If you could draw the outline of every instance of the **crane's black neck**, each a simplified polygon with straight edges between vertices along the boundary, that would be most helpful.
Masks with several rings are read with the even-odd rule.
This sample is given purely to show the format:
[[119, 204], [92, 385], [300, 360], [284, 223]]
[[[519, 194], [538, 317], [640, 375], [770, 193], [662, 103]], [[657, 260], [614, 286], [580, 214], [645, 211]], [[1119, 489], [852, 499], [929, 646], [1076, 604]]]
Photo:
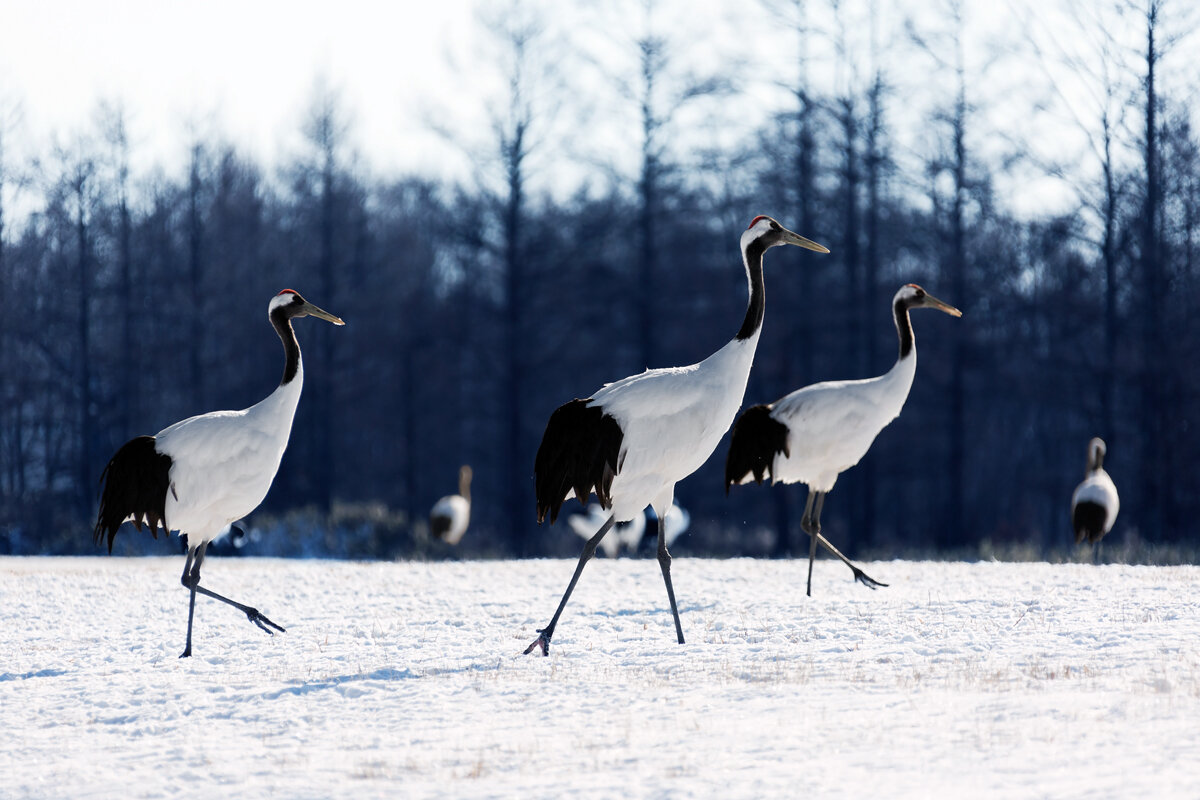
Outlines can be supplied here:
[[301, 358], [300, 348], [291, 323], [291, 317], [287, 312], [286, 308], [280, 308], [271, 312], [270, 319], [283, 344], [285, 352], [285, 366], [280, 385], [285, 385], [291, 382], [298, 374]]
[[894, 301], [894, 318], [899, 337], [899, 359], [902, 360], [912, 354], [915, 348], [915, 341], [909, 313], [909, 306], [905, 299], [901, 298]]
[[767, 248], [759, 238], [747, 245], [744, 255], [745, 266], [749, 277], [750, 289], [749, 303], [744, 321], [736, 336], [737, 340], [747, 340], [759, 331], [763, 323], [765, 308], [765, 287], [763, 273], [763, 256]]

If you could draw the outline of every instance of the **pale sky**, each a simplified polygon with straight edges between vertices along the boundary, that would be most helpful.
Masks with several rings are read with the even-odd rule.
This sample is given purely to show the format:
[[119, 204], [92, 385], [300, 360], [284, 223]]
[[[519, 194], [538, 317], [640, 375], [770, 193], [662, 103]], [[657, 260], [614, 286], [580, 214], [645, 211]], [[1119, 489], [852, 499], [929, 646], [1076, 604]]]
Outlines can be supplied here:
[[447, 81], [446, 50], [466, 46], [472, 25], [469, 1], [414, 2], [209, 0], [186, 2], [175, 0], [0, 0], [0, 95], [20, 102], [26, 138], [41, 143], [53, 134], [63, 138], [88, 127], [98, 100], [122, 101], [129, 113], [135, 148], [144, 163], [171, 164], [180, 162], [192, 126], [225, 134], [265, 163], [274, 164], [291, 149], [319, 76], [341, 91], [353, 118], [352, 134], [374, 165], [384, 169], [410, 167], [428, 158], [410, 147], [387, 146], [390, 141], [410, 144], [427, 135], [417, 114], [426, 91]]
[[[414, 171], [437, 177], [464, 178], [470, 169], [461, 151], [431, 132], [430, 119], [487, 144], [488, 105], [504, 94], [503, 78], [474, 8], [505, 8], [507, 4], [458, 0], [431, 2], [370, 2], [366, 0], [0, 0], [0, 112], [18, 103], [22, 121], [6, 158], [43, 156], [54, 143], [95, 129], [93, 117], [99, 101], [123, 102], [130, 123], [136, 172], [154, 166], [179, 171], [194, 136], [223, 135], [269, 170], [292, 159], [300, 145], [300, 128], [319, 79], [336, 89], [351, 118], [350, 142], [375, 175]], [[735, 57], [746, 61], [741, 93], [707, 112], [721, 116], [678, 125], [672, 133], [677, 149], [725, 146], [742, 139], [773, 111], [793, 103], [778, 84], [795, 81], [796, 35], [787, 22], [791, 1], [764, 2], [709, 0], [664, 0], [656, 4], [657, 26], [679, 42], [681, 57], [722, 64]], [[1038, 83], [1042, 73], [1022, 54], [990, 65], [984, 40], [1019, 42], [1037, 29], [1071, 40], [1070, 22], [1053, 12], [1066, 0], [968, 1], [967, 56], [973, 91], [987, 98], [987, 114], [977, 122], [977, 149], [996, 159], [1012, 148], [1042, 148], [1051, 155], [1084, 151], [1077, 123], [1066, 113], [1044, 113], [1045, 105], [1061, 102]], [[819, 91], [834, 92], [848, 84], [862, 86], [872, 69], [862, 56], [851, 59], [852, 69], [831, 67], [837, 35], [862, 55], [868, 37], [877, 36], [893, 88], [889, 111], [899, 159], [928, 157], [930, 103], [948, 96], [947, 73], [904, 47], [905, 23], [914, 11], [929, 16], [938, 2], [846, 3], [848, 23], [833, 20], [826, 2], [808, 2], [813, 31], [811, 78]], [[636, 161], [637, 119], [634, 106], [614, 101], [613, 82], [567, 50], [557, 68], [570, 86], [572, 111], [548, 136], [559, 161], [542, 167], [541, 180], [570, 186], [570, 175], [602, 163], [628, 172]], [[539, 3], [556, 45], [594, 47], [602, 61], [616, 53], [630, 64], [628, 41], [638, 29], [639, 2], [564, 2]], [[1002, 176], [1011, 206], [1031, 211], [1064, 204], [1062, 188], [1025, 166], [1025, 176]]]

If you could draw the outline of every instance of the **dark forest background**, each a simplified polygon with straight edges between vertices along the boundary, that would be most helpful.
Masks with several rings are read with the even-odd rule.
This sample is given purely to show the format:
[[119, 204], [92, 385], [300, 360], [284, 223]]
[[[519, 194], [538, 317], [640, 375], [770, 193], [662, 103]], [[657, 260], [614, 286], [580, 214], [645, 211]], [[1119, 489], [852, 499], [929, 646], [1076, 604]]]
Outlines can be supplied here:
[[[469, 181], [374, 175], [353, 146], [353, 117], [336, 88], [319, 85], [300, 127], [307, 147], [281, 169], [267, 169], [217, 134], [187, 141], [185, 169], [134, 172], [128, 113], [118, 104], [100, 104], [87, 130], [58, 142], [37, 160], [16, 161], [10, 148], [19, 118], [0, 107], [0, 553], [91, 553], [100, 470], [120, 443], [196, 413], [250, 405], [274, 389], [282, 369], [282, 351], [265, 313], [272, 294], [290, 287], [347, 321], [345, 329], [300, 320], [306, 382], [289, 448], [266, 503], [246, 521], [250, 553], [387, 558], [446, 554], [423, 528], [432, 502], [455, 489], [459, 464], [475, 467], [473, 524], [456, 554], [505, 556], [574, 555], [580, 544], [565, 525], [536, 526], [531, 463], [546, 419], [557, 405], [645, 367], [695, 363], [734, 335], [747, 302], [737, 237], [760, 212], [832, 248], [825, 258], [775, 249], [766, 258], [768, 313], [745, 403], [768, 401], [809, 382], [882, 374], [897, 355], [888, 302], [900, 284], [915, 281], [964, 311], [963, 319], [914, 314], [920, 366], [908, 405], [859, 466], [842, 476], [824, 511], [825, 533], [851, 555], [1044, 556], [1070, 553], [1069, 497], [1083, 474], [1087, 439], [1103, 435], [1123, 504], [1109, 550], [1129, 557], [1192, 558], [1200, 476], [1192, 467], [1200, 436], [1189, 424], [1200, 397], [1200, 241], [1200, 139], [1193, 125], [1186, 6], [1153, 0], [1074, 9], [1087, 59], [1042, 37], [1000, 50], [981, 72], [964, 53], [964, 6], [947, 1], [889, 45], [837, 46], [864, 17], [833, 3], [834, 27], [810, 29], [802, 3], [768, 4], [797, 42], [791, 75], [772, 76], [791, 100], [736, 142], [688, 135], [698, 119], [746, 98], [747, 78], [730, 62], [699, 69], [667, 24], [613, 25], [607, 46], [625, 60], [621, 79], [594, 62], [588, 89], [572, 86], [554, 66], [556, 41], [537, 20], [508, 12], [485, 19], [505, 93], [487, 109], [488, 128], [463, 146], [476, 170]], [[808, 549], [799, 527], [803, 487], [746, 487], [723, 494], [724, 442], [706, 465], [676, 488], [693, 521], [677, 555], [783, 555]], [[1084, 145], [1073, 157], [1047, 160], [1017, 134], [996, 134], [989, 117], [1015, 100], [996, 83], [1015, 63], [1042, 80], [1023, 97], [1032, 132], [1047, 115]], [[571, 148], [572, 105], [622, 106], [639, 123], [618, 143], [632, 172]], [[1074, 199], [1063, 214], [1020, 213], [1002, 189], [1033, 175], [1052, 179]], [[817, 85], [804, 43], [829, 39], [848, 79]], [[119, 552], [168, 552], [177, 547], [129, 531], [117, 539]], [[917, 104], [896, 77], [901, 68], [928, 76]], [[570, 191], [544, 164], [572, 164]], [[902, 146], [901, 127], [920, 132]]]

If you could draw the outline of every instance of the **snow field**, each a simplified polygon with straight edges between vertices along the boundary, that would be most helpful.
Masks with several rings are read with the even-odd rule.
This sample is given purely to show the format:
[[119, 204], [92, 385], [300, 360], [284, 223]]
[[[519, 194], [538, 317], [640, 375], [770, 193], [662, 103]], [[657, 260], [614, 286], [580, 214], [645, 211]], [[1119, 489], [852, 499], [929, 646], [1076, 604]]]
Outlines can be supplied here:
[[204, 585], [257, 608], [289, 630], [269, 638], [232, 608], [198, 597], [193, 659], [180, 660], [188, 611], [179, 558], [0, 558], [0, 797], [797, 797], [1200, 797], [1200, 622], [1195, 594], [1200, 568], [980, 563], [887, 562], [862, 565], [892, 587], [871, 592], [836, 561], [817, 562], [813, 598], [804, 597], [805, 561], [675, 559], [673, 573], [687, 645], [678, 646], [656, 561], [599, 559], [588, 565], [560, 623], [548, 659], [518, 655], [549, 619], [574, 566], [573, 560], [418, 563], [365, 563], [213, 558], [205, 562]]

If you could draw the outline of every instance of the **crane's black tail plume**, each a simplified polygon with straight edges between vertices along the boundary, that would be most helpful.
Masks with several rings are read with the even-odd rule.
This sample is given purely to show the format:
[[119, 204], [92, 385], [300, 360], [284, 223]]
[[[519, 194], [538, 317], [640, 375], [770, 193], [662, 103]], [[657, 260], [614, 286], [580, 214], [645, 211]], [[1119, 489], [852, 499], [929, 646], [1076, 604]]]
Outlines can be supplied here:
[[430, 515], [430, 520], [431, 532], [433, 536], [440, 539], [445, 537], [449, 531], [453, 520], [450, 516], [442, 515]]
[[589, 494], [594, 490], [602, 507], [611, 508], [610, 492], [613, 479], [621, 468], [621, 450], [623, 432], [615, 419], [598, 406], [588, 406], [589, 398], [573, 400], [561, 406], [551, 415], [535, 458], [535, 487], [538, 522], [542, 523], [547, 515], [554, 522], [569, 492], [573, 491], [581, 503], [586, 503]]
[[732, 484], [745, 482], [747, 475], [752, 474], [756, 483], [761, 484], [765, 475], [769, 477], [776, 455], [781, 452], [786, 456], [790, 455], [788, 443], [788, 428], [782, 423], [770, 416], [771, 406], [759, 404], [746, 409], [734, 424], [725, 468], [725, 489], [727, 495]]
[[1072, 524], [1075, 534], [1075, 540], [1077, 544], [1087, 541], [1094, 544], [1104, 537], [1104, 525], [1107, 515], [1106, 509], [1098, 503], [1088, 501], [1084, 501], [1077, 504], [1072, 510]]
[[144, 435], [132, 439], [120, 448], [108, 463], [101, 476], [103, 486], [98, 516], [94, 531], [94, 543], [100, 545], [106, 535], [110, 554], [117, 530], [126, 519], [130, 519], [140, 531], [144, 523], [156, 538], [159, 524], [166, 530], [165, 503], [169, 485], [169, 472], [172, 465], [172, 458], [155, 450], [155, 437]]

